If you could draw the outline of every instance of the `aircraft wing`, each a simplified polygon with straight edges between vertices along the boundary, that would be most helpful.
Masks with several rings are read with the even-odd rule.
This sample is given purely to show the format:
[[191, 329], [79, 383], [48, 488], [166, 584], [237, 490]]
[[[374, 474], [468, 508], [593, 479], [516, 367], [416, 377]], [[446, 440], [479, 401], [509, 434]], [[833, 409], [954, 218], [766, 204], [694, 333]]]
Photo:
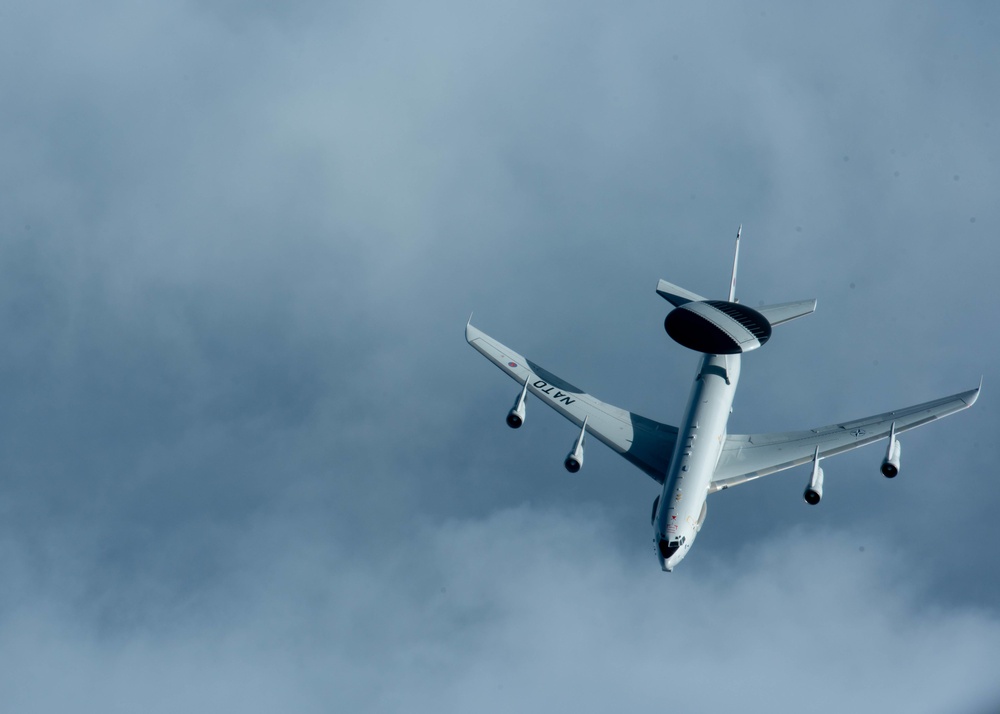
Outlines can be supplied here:
[[980, 387], [940, 399], [856, 420], [804, 431], [777, 433], [727, 436], [710, 489], [710, 493], [728, 488], [773, 473], [812, 461], [818, 446], [820, 458], [831, 456], [887, 438], [894, 423], [897, 434], [931, 422], [972, 406], [978, 398]]
[[465, 329], [468, 343], [522, 386], [527, 379], [528, 392], [579, 427], [587, 420], [585, 430], [662, 484], [669, 467], [677, 436], [677, 429], [603, 402], [532, 362], [474, 327], [469, 323]]

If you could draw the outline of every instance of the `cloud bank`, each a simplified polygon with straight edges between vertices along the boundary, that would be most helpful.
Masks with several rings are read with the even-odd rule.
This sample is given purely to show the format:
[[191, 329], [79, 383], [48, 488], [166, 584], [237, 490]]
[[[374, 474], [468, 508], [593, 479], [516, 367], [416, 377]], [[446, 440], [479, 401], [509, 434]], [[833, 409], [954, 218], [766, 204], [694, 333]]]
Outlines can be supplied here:
[[228, 553], [236, 565], [222, 582], [192, 600], [126, 627], [104, 629], [61, 604], [61, 597], [15, 568], [8, 583], [20, 595], [4, 607], [1, 655], [5, 700], [20, 712], [49, 711], [72, 705], [76, 711], [173, 711], [190, 708], [224, 711], [327, 711], [331, 708], [355, 711], [600, 711], [668, 706], [712, 710], [739, 704], [749, 712], [807, 708], [819, 712], [899, 708], [914, 712], [979, 711], [1000, 700], [994, 665], [1000, 655], [1000, 620], [990, 611], [928, 607], [918, 563], [874, 538], [862, 551], [841, 531], [794, 532], [770, 541], [748, 543], [727, 558], [701, 553], [711, 563], [697, 574], [678, 572], [665, 577], [650, 567], [651, 560], [612, 547], [612, 527], [596, 508], [581, 514], [521, 507], [478, 518], [426, 525], [378, 559], [359, 558], [346, 547], [307, 541], [285, 524], [248, 534]]

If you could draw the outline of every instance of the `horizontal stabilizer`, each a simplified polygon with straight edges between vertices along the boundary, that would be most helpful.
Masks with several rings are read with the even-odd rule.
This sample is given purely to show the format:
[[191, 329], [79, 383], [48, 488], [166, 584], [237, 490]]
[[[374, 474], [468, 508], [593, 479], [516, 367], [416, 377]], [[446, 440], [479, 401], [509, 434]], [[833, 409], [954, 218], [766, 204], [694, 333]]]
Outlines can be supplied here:
[[661, 279], [659, 280], [656, 292], [662, 297], [678, 307], [691, 302], [697, 302], [704, 301], [706, 298], [689, 291], [676, 285]]
[[808, 315], [815, 311], [817, 304], [817, 299], [808, 300], [784, 303], [760, 307], [755, 310], [765, 316], [770, 324], [774, 326]]

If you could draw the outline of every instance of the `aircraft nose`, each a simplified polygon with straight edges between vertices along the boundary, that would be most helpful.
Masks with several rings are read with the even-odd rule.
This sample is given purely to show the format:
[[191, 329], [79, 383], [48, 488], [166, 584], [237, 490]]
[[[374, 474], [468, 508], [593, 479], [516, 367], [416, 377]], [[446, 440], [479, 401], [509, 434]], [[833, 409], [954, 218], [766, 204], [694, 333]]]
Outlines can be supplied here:
[[657, 540], [657, 553], [661, 568], [665, 572], [671, 572], [674, 564], [670, 563], [671, 558], [677, 553], [680, 548], [680, 544], [676, 541], [672, 542], [668, 540], [666, 536], [660, 535]]

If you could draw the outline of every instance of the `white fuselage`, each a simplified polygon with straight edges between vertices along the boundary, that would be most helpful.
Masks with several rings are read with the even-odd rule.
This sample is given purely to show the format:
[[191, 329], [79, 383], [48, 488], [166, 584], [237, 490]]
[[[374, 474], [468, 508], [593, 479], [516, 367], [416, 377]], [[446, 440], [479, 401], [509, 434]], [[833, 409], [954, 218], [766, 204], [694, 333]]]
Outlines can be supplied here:
[[662, 570], [669, 571], [683, 559], [692, 545], [705, 517], [707, 495], [726, 438], [727, 426], [740, 373], [740, 355], [706, 355], [702, 359], [680, 426], [674, 452], [654, 519], [654, 541]]

